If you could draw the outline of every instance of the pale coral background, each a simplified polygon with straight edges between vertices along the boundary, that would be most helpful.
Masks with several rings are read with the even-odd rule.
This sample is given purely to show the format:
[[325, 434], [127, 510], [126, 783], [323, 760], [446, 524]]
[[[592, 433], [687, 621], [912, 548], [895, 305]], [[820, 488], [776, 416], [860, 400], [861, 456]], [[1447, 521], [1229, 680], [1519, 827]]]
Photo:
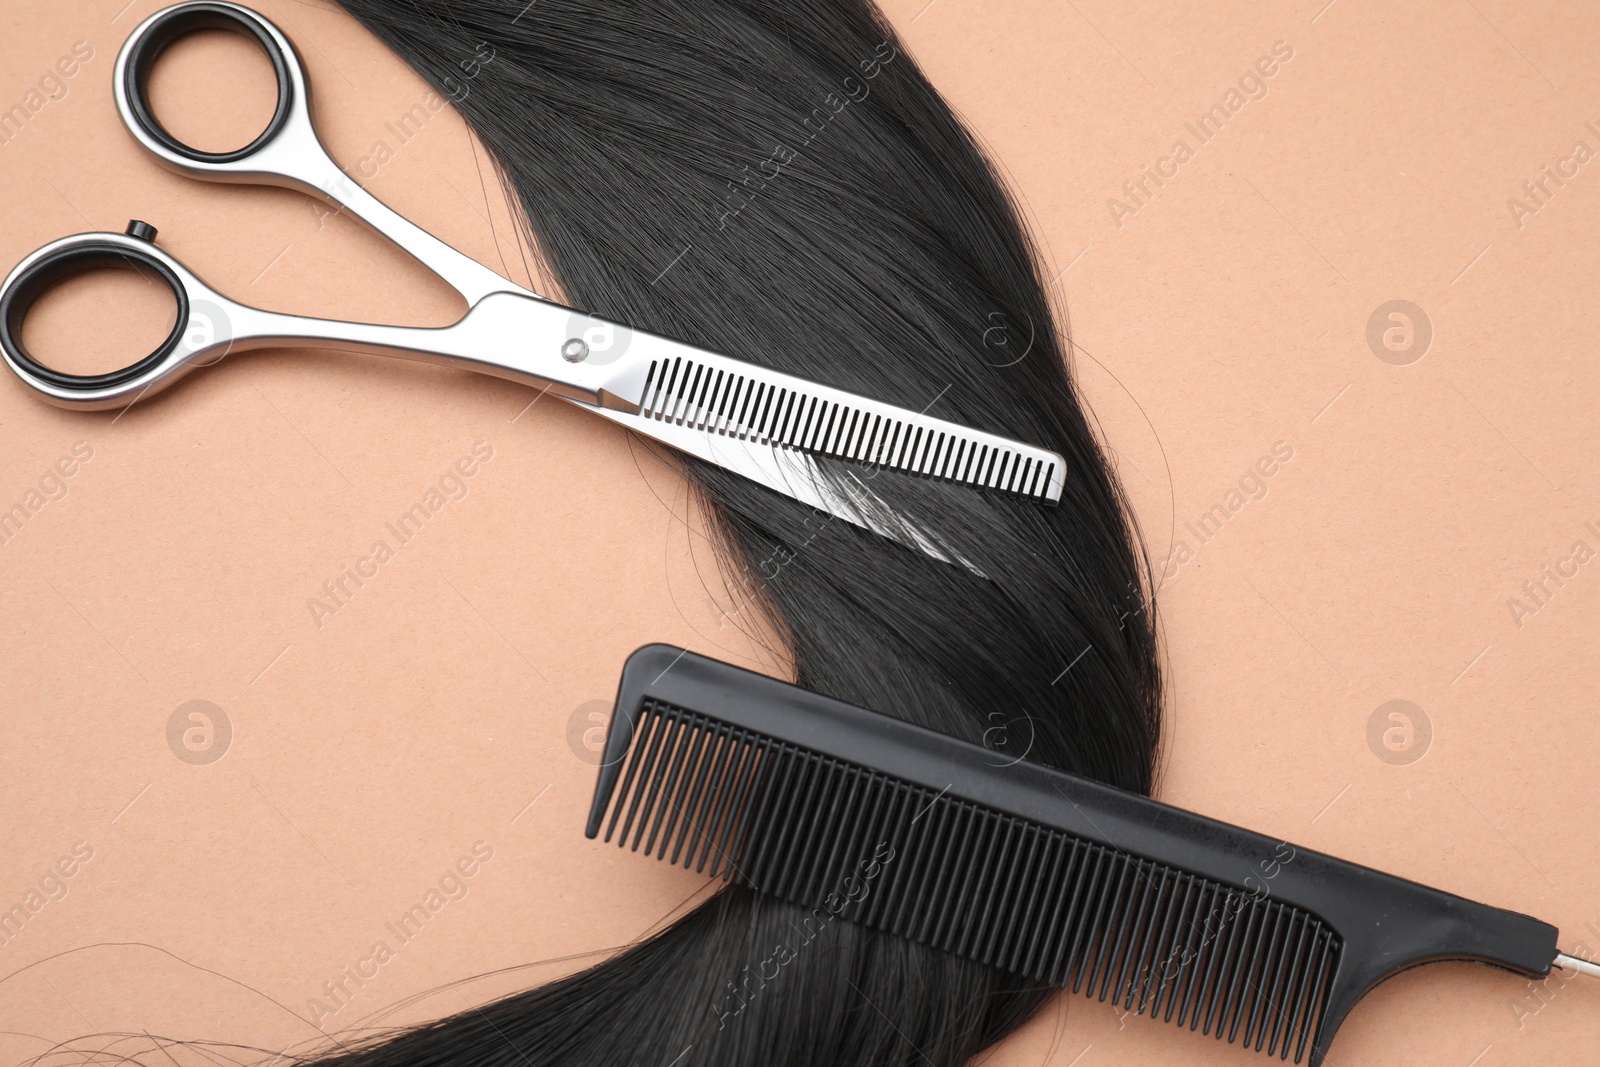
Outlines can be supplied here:
[[[1164, 799], [1556, 923], [1567, 947], [1600, 945], [1600, 860], [1596, 859], [1600, 565], [1575, 559], [1600, 550], [1595, 412], [1600, 162], [1582, 164], [1519, 219], [1507, 202], [1583, 143], [1600, 152], [1600, 11], [1587, 4], [1485, 0], [1118, 4], [1107, 0], [890, 0], [885, 8], [912, 52], [993, 153], [1023, 199], [1079, 345], [1075, 364], [1160, 565], [1171, 695]], [[78, 842], [93, 855], [0, 951], [0, 1061], [17, 1064], [81, 1034], [159, 1035], [284, 1049], [317, 1039], [307, 1006], [478, 843], [492, 850], [465, 887], [324, 1025], [332, 1030], [423, 1020], [547, 979], [667, 922], [702, 888], [695, 879], [588, 844], [579, 833], [592, 779], [584, 737], [627, 651], [665, 640], [782, 672], [723, 593], [675, 476], [608, 426], [504, 382], [332, 353], [261, 353], [229, 359], [121, 416], [59, 412], [0, 378], [0, 510], [23, 500], [76, 445], [93, 453], [1, 549], [0, 910], [20, 902]], [[166, 248], [230, 296], [279, 310], [443, 324], [460, 312], [452, 293], [381, 239], [289, 192], [197, 184], [160, 170], [119, 127], [108, 83], [116, 49], [158, 2], [9, 3], [0, 12], [0, 110], [22, 101], [81, 40], [93, 55], [0, 151], [0, 267], [61, 234], [151, 220]], [[330, 150], [391, 205], [487, 264], [529, 278], [505, 202], [452, 111], [440, 111], [402, 145], [386, 127], [426, 98], [426, 86], [346, 17], [322, 4], [259, 0], [305, 55]], [[1502, 972], [1451, 964], [1408, 973], [1364, 1001], [1341, 1032], [1331, 1064], [1497, 1066], [1600, 1056], [1600, 982], [1535, 985]], [[1256, 1063], [1254, 1055], [1068, 997], [988, 1058], [995, 1065]], [[38, 336], [65, 369], [89, 369], [164, 332], [158, 293], [82, 285], [41, 307]], [[225, 40], [180, 50], [157, 82], [162, 114], [201, 137], [265, 98], [270, 77], [245, 45]], [[319, 628], [306, 604], [481, 440], [494, 452], [455, 500]], [[225, 755], [207, 766], [178, 759], [168, 742], [168, 719], [190, 700], [212, 701], [232, 724]], [[1185, 128], [1280, 42], [1293, 54], [1205, 145]], [[1425, 352], [1369, 347], [1368, 318], [1394, 299], [1419, 306], [1434, 334]], [[1122, 191], [1182, 138], [1193, 155], [1137, 204]], [[1247, 503], [1229, 493], [1274, 446], [1293, 452]], [[1507, 604], [1537, 580], [1549, 591], [1531, 615]], [[1203, 541], [1188, 527], [1217, 505], [1228, 518]], [[183, 73], [223, 79], [185, 99]], [[1390, 700], [1411, 701], [1410, 722], [1388, 719]]]

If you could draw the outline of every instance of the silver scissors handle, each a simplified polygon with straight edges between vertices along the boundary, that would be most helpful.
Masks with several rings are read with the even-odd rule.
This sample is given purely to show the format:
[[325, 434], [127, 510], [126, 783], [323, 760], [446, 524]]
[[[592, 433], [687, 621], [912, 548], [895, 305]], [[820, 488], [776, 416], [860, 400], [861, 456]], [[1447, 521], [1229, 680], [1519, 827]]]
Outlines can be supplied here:
[[[394, 242], [460, 292], [470, 307], [490, 293], [505, 291], [534, 295], [465, 255], [393, 211], [351, 179], [331, 158], [317, 135], [311, 118], [309, 81], [297, 50], [275, 25], [248, 8], [220, 0], [176, 4], [151, 15], [133, 31], [120, 52], [113, 73], [114, 100], [125, 125], [138, 142], [169, 169], [189, 177], [214, 182], [270, 185], [293, 189], [321, 197], [352, 214]], [[278, 84], [274, 117], [255, 141], [230, 152], [204, 152], [183, 144], [161, 125], [148, 101], [149, 76], [163, 52], [178, 39], [206, 28], [230, 31], [257, 42], [272, 63]]]
[[[135, 220], [124, 233], [84, 233], [56, 240], [23, 259], [0, 287], [0, 352], [21, 379], [56, 405], [91, 410], [121, 407], [166, 388], [197, 366], [208, 365], [230, 352], [269, 346], [301, 346], [381, 352], [434, 363], [459, 365], [541, 387], [576, 401], [600, 405], [623, 369], [568, 368], [558, 355], [577, 313], [544, 300], [465, 255], [393, 211], [344, 174], [320, 142], [311, 119], [309, 83], [297, 50], [277, 27], [251, 9], [221, 0], [175, 4], [149, 17], [133, 31], [117, 57], [113, 80], [116, 105], [131, 135], [165, 166], [188, 177], [227, 183], [274, 185], [320, 196], [372, 226], [454, 287], [470, 305], [467, 316], [450, 328], [422, 329], [319, 319], [262, 311], [226, 298], [154, 244], [155, 228]], [[174, 329], [156, 350], [128, 366], [105, 374], [75, 375], [53, 370], [34, 358], [23, 342], [23, 322], [37, 298], [64, 278], [101, 267], [132, 269], [170, 288], [179, 309]], [[205, 152], [182, 143], [160, 124], [147, 98], [150, 73], [163, 52], [184, 35], [219, 28], [255, 41], [272, 61], [277, 83], [277, 105], [266, 129], [247, 146], [228, 152]], [[534, 369], [560, 367], [560, 382]], [[639, 383], [621, 382], [635, 392]]]

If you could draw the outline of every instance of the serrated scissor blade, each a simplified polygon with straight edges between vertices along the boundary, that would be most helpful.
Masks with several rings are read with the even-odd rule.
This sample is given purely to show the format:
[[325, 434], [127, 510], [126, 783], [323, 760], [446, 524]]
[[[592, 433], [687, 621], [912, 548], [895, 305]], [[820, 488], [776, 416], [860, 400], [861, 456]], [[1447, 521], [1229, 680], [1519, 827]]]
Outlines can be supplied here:
[[680, 426], [730, 440], [830, 456], [855, 463], [1019, 494], [1046, 504], [1060, 502], [1066, 466], [1058, 453], [642, 332], [634, 332], [626, 358], [634, 376], [643, 371], [644, 386], [636, 401], [642, 421]]

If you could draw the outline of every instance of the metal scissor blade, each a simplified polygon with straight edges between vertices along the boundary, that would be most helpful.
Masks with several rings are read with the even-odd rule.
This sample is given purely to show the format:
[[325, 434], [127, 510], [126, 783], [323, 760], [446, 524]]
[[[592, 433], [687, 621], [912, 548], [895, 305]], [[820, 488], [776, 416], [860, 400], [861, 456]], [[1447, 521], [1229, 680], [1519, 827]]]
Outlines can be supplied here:
[[947, 563], [957, 563], [977, 572], [967, 561], [947, 553], [907, 521], [893, 516], [888, 507], [863, 483], [852, 475], [844, 486], [837, 486], [821, 474], [814, 460], [804, 453], [726, 436], [684, 425], [602, 407], [564, 396], [563, 400], [685, 453], [693, 455], [838, 518]]
[[627, 362], [635, 375], [643, 373], [645, 385], [637, 400], [642, 418], [652, 423], [680, 425], [732, 439], [820, 454], [858, 463], [1016, 493], [1046, 503], [1059, 503], [1066, 471], [1061, 454], [636, 330], [628, 343]]

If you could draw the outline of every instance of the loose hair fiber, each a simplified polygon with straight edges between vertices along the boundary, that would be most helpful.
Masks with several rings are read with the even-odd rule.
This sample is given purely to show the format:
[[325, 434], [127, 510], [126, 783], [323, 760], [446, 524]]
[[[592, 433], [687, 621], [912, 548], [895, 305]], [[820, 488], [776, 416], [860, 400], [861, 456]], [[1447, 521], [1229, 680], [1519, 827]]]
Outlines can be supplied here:
[[[507, 184], [566, 302], [610, 319], [1055, 450], [1067, 459], [1066, 491], [1059, 507], [883, 471], [859, 471], [886, 506], [969, 566], [942, 563], [693, 459], [676, 458], [713, 524], [723, 575], [771, 622], [799, 684], [986, 745], [1008, 759], [1025, 757], [1149, 794], [1159, 743], [1161, 686], [1147, 562], [1124, 499], [1074, 389], [1035, 251], [994, 169], [868, 0], [344, 0], [340, 3], [457, 107]], [[1035, 982], [734, 887], [649, 939], [581, 973], [418, 1027], [351, 1038], [315, 1057], [321, 1067], [713, 1065], [956, 1067], [1021, 1025], [1055, 993]], [[829, 478], [851, 477], [847, 464], [821, 460]]]

